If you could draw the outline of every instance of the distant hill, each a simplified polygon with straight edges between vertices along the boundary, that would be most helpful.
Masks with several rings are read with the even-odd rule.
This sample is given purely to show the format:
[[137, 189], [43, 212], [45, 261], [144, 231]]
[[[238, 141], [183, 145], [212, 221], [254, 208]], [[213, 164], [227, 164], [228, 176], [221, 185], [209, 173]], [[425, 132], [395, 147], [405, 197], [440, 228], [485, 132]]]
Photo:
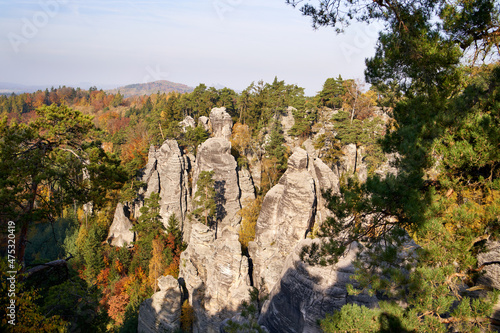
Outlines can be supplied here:
[[195, 89], [186, 85], [165, 80], [153, 81], [155, 82], [133, 84], [124, 86], [111, 90], [107, 90], [108, 93], [115, 93], [119, 92], [126, 97], [137, 95], [150, 95], [158, 92], [163, 92], [168, 93], [173, 91], [181, 93], [191, 92]]
[[39, 85], [26, 85], [14, 83], [4, 82], [0, 82], [0, 94], [7, 95], [9, 95], [13, 93], [18, 94], [26, 93], [30, 93], [34, 92], [38, 90], [43, 90], [47, 87]]

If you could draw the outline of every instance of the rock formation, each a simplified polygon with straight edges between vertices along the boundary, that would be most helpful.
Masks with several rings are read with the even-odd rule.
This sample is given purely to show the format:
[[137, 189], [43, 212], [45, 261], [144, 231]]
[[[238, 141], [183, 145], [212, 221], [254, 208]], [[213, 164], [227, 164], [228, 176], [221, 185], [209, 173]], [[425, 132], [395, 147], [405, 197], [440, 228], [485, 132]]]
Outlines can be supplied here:
[[131, 231], [133, 225], [129, 219], [130, 214], [128, 207], [124, 206], [122, 203], [118, 203], [115, 212], [113, 221], [110, 227], [107, 239], [109, 243], [113, 246], [123, 247], [124, 246], [131, 245], [135, 238], [135, 232]]
[[286, 144], [292, 147], [295, 145], [295, 138], [289, 135], [288, 132], [294, 125], [295, 124], [295, 120], [293, 114], [294, 111], [298, 111], [296, 109], [290, 106], [288, 108], [284, 110], [280, 120]]
[[247, 169], [238, 169], [238, 180], [240, 191], [240, 201], [242, 204], [245, 200], [249, 199], [252, 200], [256, 198], [255, 193], [255, 189], [252, 177], [250, 171]]
[[200, 116], [198, 119], [198, 125], [200, 125], [202, 126], [204, 130], [209, 131], [210, 127], [209, 118], [205, 116]]
[[320, 161], [310, 159], [306, 151], [297, 147], [288, 160], [288, 169], [277, 184], [265, 196], [257, 222], [255, 241], [249, 244], [249, 252], [254, 264], [253, 275], [255, 286], [265, 293], [269, 293], [274, 286], [279, 280], [285, 259], [290, 254], [297, 243], [304, 238], [314, 225], [318, 211], [325, 215], [323, 207], [318, 210], [318, 202], [322, 203], [321, 190], [331, 189], [338, 192], [338, 179], [330, 169]]
[[199, 146], [193, 174], [193, 196], [196, 192], [199, 175], [202, 171], [214, 171], [214, 177], [217, 195], [220, 199], [218, 204], [221, 208], [219, 210], [221, 220], [216, 228], [221, 231], [224, 226], [229, 226], [236, 227], [241, 219], [236, 213], [241, 209], [240, 200], [240, 189], [238, 179], [237, 163], [235, 159], [231, 154], [231, 144], [227, 139], [219, 137], [209, 139]]
[[181, 151], [175, 140], [166, 140], [160, 148], [156, 149], [151, 145], [148, 156], [148, 161], [143, 173], [142, 181], [147, 184], [146, 190], [139, 192], [140, 198], [136, 204], [136, 217], [141, 216], [137, 212], [139, 207], [143, 205], [144, 199], [149, 197], [152, 193], [160, 193], [160, 213], [163, 223], [167, 226], [170, 215], [174, 214], [181, 224], [185, 219], [187, 209], [190, 199], [188, 181], [189, 159]]
[[342, 148], [343, 156], [341, 157], [341, 161], [339, 169], [340, 174], [357, 175], [359, 181], [364, 182], [366, 181], [368, 173], [368, 169], [366, 164], [363, 160], [364, 154], [364, 150], [362, 146], [357, 148], [355, 144], [348, 144]]
[[213, 108], [210, 113], [210, 121], [212, 132], [213, 137], [218, 138], [225, 138], [226, 140], [230, 140], [232, 132], [233, 123], [230, 115], [226, 111], [226, 107], [220, 108]]
[[241, 303], [249, 298], [250, 279], [248, 274], [249, 266], [247, 257], [241, 255], [241, 245], [238, 240], [238, 234], [229, 227], [223, 230], [219, 237], [215, 240], [215, 231], [200, 223], [196, 223], [192, 227], [188, 248], [181, 255], [180, 271], [179, 276], [183, 278], [189, 295], [189, 300], [195, 312], [195, 332], [219, 332], [219, 326], [224, 319], [230, 318], [239, 312]]
[[194, 120], [191, 116], [187, 116], [183, 121], [179, 122], [179, 124], [184, 132], [186, 132], [188, 126], [192, 128], [196, 127], [196, 124]]
[[138, 326], [138, 333], [174, 332], [178, 331], [180, 327], [180, 322], [182, 293], [178, 282], [174, 277], [170, 276], [163, 276], [158, 279], [158, 284], [160, 291], [155, 293], [150, 299], [148, 299], [141, 304], [139, 309]]
[[313, 243], [319, 243], [320, 239], [304, 239], [297, 244], [291, 254], [287, 257], [279, 278], [279, 282], [275, 285], [263, 306], [259, 320], [259, 324], [264, 325], [271, 332], [299, 333], [304, 332], [312, 333], [321, 331], [316, 321], [325, 317], [326, 313], [330, 313], [334, 310], [340, 310], [346, 303], [355, 303], [369, 307], [377, 306], [377, 298], [362, 294], [355, 296], [347, 295], [347, 284], [354, 284], [350, 277], [354, 272], [353, 260], [355, 259], [358, 248], [356, 243], [352, 244], [337, 264], [329, 266], [311, 266], [301, 261], [299, 255], [303, 246], [309, 246]]

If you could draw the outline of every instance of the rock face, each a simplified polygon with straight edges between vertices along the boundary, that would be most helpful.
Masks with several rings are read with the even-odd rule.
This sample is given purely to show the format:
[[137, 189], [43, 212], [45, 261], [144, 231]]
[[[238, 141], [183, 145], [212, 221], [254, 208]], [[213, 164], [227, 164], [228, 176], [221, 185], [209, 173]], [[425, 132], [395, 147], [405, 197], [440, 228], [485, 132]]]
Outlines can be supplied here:
[[221, 221], [218, 223], [217, 230], [222, 230], [224, 226], [230, 226], [236, 228], [241, 219], [236, 213], [241, 209], [240, 200], [240, 190], [238, 178], [237, 164], [235, 159], [231, 154], [231, 143], [223, 137], [209, 139], [199, 146], [193, 176], [193, 196], [196, 194], [199, 175], [202, 171], [214, 171], [214, 177], [217, 195], [220, 199], [218, 205], [219, 216]]
[[[493, 265], [488, 265], [483, 269], [484, 273], [480, 278], [479, 283], [498, 289], [500, 289], [500, 265], [495, 264]], [[479, 254], [478, 257], [478, 267], [488, 262], [500, 262], [500, 242], [496, 242], [488, 241], [486, 244], [486, 251]]]
[[155, 293], [151, 298], [146, 300], [140, 305], [138, 321], [138, 333], [175, 332], [179, 330], [180, 326], [180, 322], [182, 293], [178, 282], [174, 277], [170, 276], [163, 276], [158, 279], [158, 284], [160, 288], [160, 291]]
[[318, 239], [305, 239], [298, 243], [291, 254], [287, 257], [280, 275], [279, 281], [272, 290], [267, 301], [263, 305], [258, 324], [266, 326], [270, 333], [276, 332], [297, 333], [304, 332], [313, 333], [321, 331], [316, 321], [334, 310], [340, 310], [342, 306], [348, 303], [355, 303], [371, 307], [377, 306], [377, 298], [362, 294], [355, 296], [347, 295], [347, 284], [354, 284], [350, 277], [354, 272], [354, 267], [352, 263], [358, 251], [357, 245], [353, 244], [336, 265], [328, 266], [311, 266], [301, 261], [299, 255], [303, 246], [310, 245], [315, 242], [319, 243]]
[[219, 326], [224, 319], [230, 318], [236, 315], [242, 302], [249, 299], [250, 278], [248, 272], [249, 266], [247, 257], [241, 255], [241, 246], [239, 242], [237, 233], [229, 228], [224, 229], [219, 237], [215, 239], [215, 231], [200, 223], [196, 223], [192, 227], [191, 235], [188, 248], [181, 254], [180, 271], [179, 276], [184, 279], [189, 296], [189, 300], [195, 312], [196, 319], [194, 332], [219, 332]]
[[295, 143], [295, 142], [294, 138], [289, 135], [288, 136], [288, 131], [294, 126], [295, 122], [295, 120], [293, 114], [294, 111], [298, 111], [296, 109], [290, 106], [286, 109], [285, 109], [282, 115], [280, 120], [285, 140], [287, 144], [288, 145], [293, 147]]
[[194, 120], [191, 116], [187, 116], [183, 121], [179, 122], [179, 124], [184, 132], [186, 132], [188, 126], [192, 128], [196, 127], [196, 124]]
[[202, 126], [204, 130], [208, 131], [210, 129], [209, 118], [205, 116], [200, 116], [198, 119], [198, 124]]
[[318, 226], [332, 213], [326, 208], [327, 203], [323, 196], [321, 191], [327, 190], [331, 190], [333, 194], [340, 194], [339, 179], [337, 174], [332, 171], [321, 159], [313, 159], [312, 166], [310, 169], [311, 174], [312, 174], [316, 184], [316, 189], [317, 207], [315, 223], [316, 226]]
[[121, 203], [118, 203], [115, 212], [113, 221], [110, 227], [107, 239], [111, 246], [116, 246], [121, 247], [131, 245], [135, 238], [135, 232], [131, 231], [133, 225], [129, 219], [129, 209]]
[[212, 133], [213, 137], [218, 138], [225, 138], [226, 140], [230, 140], [232, 132], [233, 123], [230, 115], [226, 111], [226, 107], [220, 108], [213, 108], [210, 113], [210, 122], [212, 129]]
[[[146, 191], [138, 194], [142, 197], [138, 206], [142, 206], [144, 199], [150, 197], [151, 193], [160, 193], [160, 213], [163, 223], [167, 226], [170, 215], [175, 214], [180, 224], [185, 220], [187, 208], [190, 200], [189, 193], [188, 181], [189, 159], [182, 154], [176, 141], [174, 140], [166, 140], [160, 148], [156, 149], [151, 145], [148, 156], [148, 161], [143, 174], [142, 181], [147, 184]], [[141, 215], [136, 212], [136, 216]]]
[[239, 169], [238, 172], [238, 178], [240, 190], [240, 201], [242, 204], [245, 200], [249, 199], [252, 200], [256, 198], [255, 193], [255, 189], [252, 177], [250, 171], [247, 169]]
[[323, 207], [318, 208], [318, 201], [322, 204], [321, 189], [325, 190], [330, 188], [334, 191], [338, 191], [338, 179], [330, 169], [319, 160], [313, 161], [308, 155], [306, 151], [297, 147], [288, 160], [288, 169], [278, 183], [265, 196], [256, 226], [256, 236], [255, 241], [249, 243], [249, 252], [254, 264], [253, 275], [255, 286], [265, 293], [269, 293], [278, 281], [286, 258], [300, 240], [304, 239], [315, 223], [318, 212], [325, 215]]
[[364, 151], [363, 147], [356, 148], [356, 144], [350, 144], [343, 147], [342, 151], [344, 154], [341, 159], [340, 168], [340, 173], [346, 173], [350, 175], [356, 174], [360, 182], [365, 182], [367, 178], [368, 171], [366, 163], [363, 161]]

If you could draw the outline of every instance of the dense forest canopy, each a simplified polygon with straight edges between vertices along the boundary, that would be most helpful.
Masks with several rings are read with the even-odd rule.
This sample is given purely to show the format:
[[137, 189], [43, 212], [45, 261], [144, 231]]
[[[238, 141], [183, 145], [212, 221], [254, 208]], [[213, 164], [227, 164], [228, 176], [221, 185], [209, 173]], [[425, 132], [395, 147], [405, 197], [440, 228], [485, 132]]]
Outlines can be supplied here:
[[[263, 197], [285, 172], [290, 151], [286, 146], [280, 118], [287, 114], [293, 117], [294, 124], [287, 134], [299, 140], [305, 140], [312, 134], [321, 109], [327, 107], [345, 107], [350, 121], [358, 125], [373, 113], [376, 100], [374, 92], [364, 92], [363, 87], [353, 80], [343, 80], [340, 76], [332, 82], [329, 78], [317, 96], [305, 97], [303, 88], [275, 79], [272, 83], [254, 82], [239, 94], [228, 88], [217, 89], [200, 84], [190, 93], [157, 93], [149, 95], [126, 97], [119, 92], [110, 93], [93, 87], [89, 89], [62, 87], [0, 97], [0, 121], [1, 214], [2, 224], [13, 221], [16, 227], [16, 254], [17, 269], [25, 274], [19, 282], [18, 327], [20, 331], [37, 321], [40, 330], [75, 330], [91, 322], [94, 331], [135, 331], [139, 304], [157, 289], [156, 279], [163, 274], [178, 276], [180, 254], [185, 248], [179, 223], [174, 216], [166, 223], [159, 214], [158, 198], [152, 195], [141, 210], [141, 217], [132, 221], [138, 237], [131, 248], [112, 248], [105, 241], [117, 202], [132, 202], [143, 184], [138, 177], [147, 160], [150, 145], [157, 145], [168, 139], [175, 139], [186, 153], [196, 154], [196, 148], [210, 136], [204, 126], [184, 127], [182, 121], [190, 116], [196, 122], [216, 107], [224, 107], [233, 120], [232, 152], [240, 168], [247, 168], [253, 155], [262, 166], [262, 180], [257, 198], [241, 213], [245, 221], [240, 236], [243, 248], [254, 237], [256, 220]], [[195, 198], [207, 205], [193, 212], [193, 217], [208, 222], [214, 214], [209, 191], [205, 193], [201, 178]], [[330, 138], [318, 142], [318, 147], [328, 152]], [[47, 270], [36, 264], [44, 264], [58, 259], [53, 269]], [[61, 300], [60, 296], [67, 293], [78, 295]], [[353, 93], [364, 102], [353, 103]], [[336, 142], [351, 143], [348, 139], [336, 138]]]
[[[16, 247], [1, 246], [3, 250], [1, 294], [2, 304], [9, 304], [7, 270], [20, 271], [17, 287], [17, 331], [100, 331], [135, 332], [139, 305], [158, 289], [157, 278], [163, 274], [178, 277], [181, 252], [186, 248], [179, 219], [173, 215], [163, 222], [157, 193], [146, 199], [137, 219], [130, 218], [138, 238], [127, 247], [113, 247], [105, 241], [118, 202], [132, 202], [144, 184], [139, 176], [147, 161], [149, 147], [174, 138], [185, 154], [197, 155], [197, 147], [209, 138], [210, 133], [200, 121], [216, 107], [223, 107], [233, 120], [231, 151], [239, 169], [258, 164], [261, 179], [255, 199], [247, 201], [240, 212], [242, 220], [239, 235], [243, 254], [255, 236], [255, 226], [265, 194], [277, 183], [287, 168], [291, 139], [298, 147], [311, 138], [320, 158], [332, 169], [337, 169], [346, 145], [364, 149], [368, 169], [366, 182], [345, 173], [341, 178], [340, 195], [325, 193], [331, 215], [311, 237], [322, 237], [322, 247], [303, 248], [302, 260], [325, 265], [336, 261], [353, 242], [361, 243], [365, 254], [356, 262], [358, 288], [351, 288], [353, 295], [363, 290], [384, 299], [377, 310], [351, 304], [321, 321], [323, 331], [405, 332], [490, 331], [492, 304], [498, 299], [498, 291], [486, 292], [477, 282], [485, 265], [499, 265], [493, 261], [480, 266], [476, 257], [488, 241], [497, 241], [500, 234], [500, 121], [499, 10], [497, 2], [486, 0], [440, 1], [286, 0], [311, 19], [314, 28], [332, 27], [340, 33], [352, 20], [383, 22], [374, 57], [366, 60], [365, 80], [371, 85], [368, 91], [359, 80], [331, 76], [315, 96], [304, 96], [304, 88], [275, 79], [271, 83], [253, 82], [240, 93], [228, 88], [217, 89], [200, 84], [191, 92], [175, 92], [126, 97], [119, 92], [62, 87], [0, 97], [0, 221], [4, 226], [13, 221]], [[190, 217], [210, 226], [217, 220], [215, 183], [212, 172], [199, 174], [197, 192], [192, 194], [197, 208]], [[381, 175], [375, 171], [384, 162], [388, 153], [393, 156], [397, 174]], [[193, 321], [189, 303], [182, 305], [182, 329], [188, 332]], [[285, 132], [281, 118], [291, 116], [294, 124]], [[403, 256], [409, 241], [419, 245], [413, 253]], [[8, 318], [3, 314], [1, 326], [7, 330]], [[187, 126], [183, 120], [191, 118], [196, 126]]]

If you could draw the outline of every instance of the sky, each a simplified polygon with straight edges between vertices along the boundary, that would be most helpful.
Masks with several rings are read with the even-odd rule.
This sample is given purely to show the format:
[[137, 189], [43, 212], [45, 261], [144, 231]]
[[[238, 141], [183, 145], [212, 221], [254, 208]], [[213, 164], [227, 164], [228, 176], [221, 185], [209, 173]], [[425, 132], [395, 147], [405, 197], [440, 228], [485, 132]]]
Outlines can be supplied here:
[[325, 80], [330, 77], [364, 78], [365, 59], [374, 55], [378, 29], [377, 25], [353, 24], [340, 36], [331, 28], [312, 29], [310, 18], [302, 16], [299, 10], [285, 4], [285, 0], [159, 0], [0, 0], [0, 81], [27, 85], [66, 86], [96, 86], [100, 88], [110, 88], [129, 84], [165, 80], [181, 83], [194, 87], [201, 83], [219, 88], [225, 86], [240, 91], [257, 81], [271, 82], [275, 78], [305, 88], [306, 95], [313, 95], [320, 91]]

